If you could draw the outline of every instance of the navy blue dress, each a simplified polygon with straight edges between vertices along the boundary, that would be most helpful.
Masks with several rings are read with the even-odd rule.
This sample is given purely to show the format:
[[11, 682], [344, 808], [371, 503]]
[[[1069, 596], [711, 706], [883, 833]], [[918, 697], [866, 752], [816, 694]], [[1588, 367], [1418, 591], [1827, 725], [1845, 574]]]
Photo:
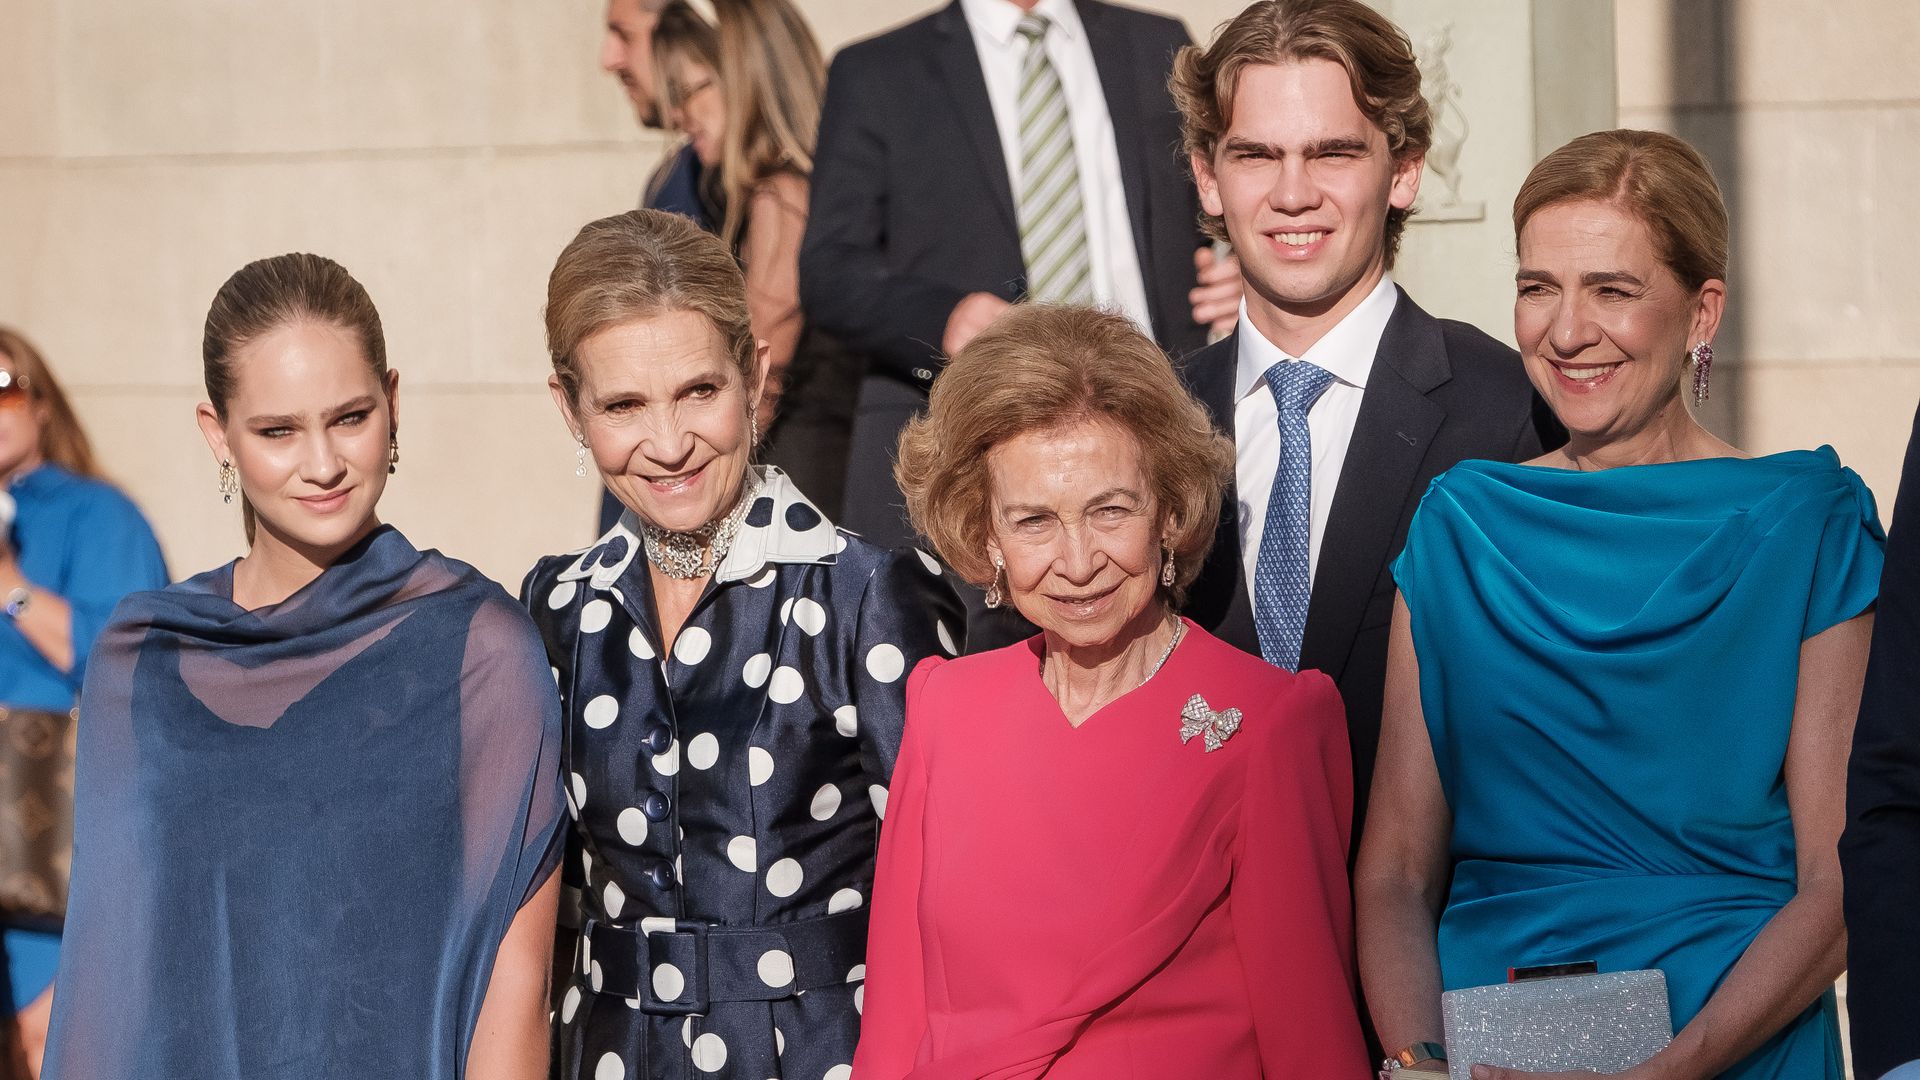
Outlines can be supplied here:
[[83, 693], [76, 768], [76, 824], [71, 894], [44, 1073], [48, 1080], [459, 1080], [499, 946], [517, 912], [554, 869], [564, 814], [558, 771], [559, 711], [537, 634], [511, 596], [466, 564], [412, 546], [392, 527], [379, 528], [305, 587], [278, 604], [248, 611], [232, 602], [232, 563], [166, 589], [129, 596], [99, 639]]
[[569, 879], [583, 887], [584, 932], [559, 1006], [559, 1076], [587, 1080], [797, 1077], [842, 1080], [850, 1074], [863, 991], [866, 918], [879, 827], [903, 729], [906, 675], [922, 657], [955, 654], [963, 641], [962, 609], [938, 561], [916, 551], [888, 552], [834, 528], [781, 473], [768, 467], [746, 522], [666, 656], [656, 624], [649, 571], [630, 513], [589, 550], [541, 560], [526, 578], [523, 597], [545, 637], [567, 715], [566, 784], [573, 824], [565, 855]]

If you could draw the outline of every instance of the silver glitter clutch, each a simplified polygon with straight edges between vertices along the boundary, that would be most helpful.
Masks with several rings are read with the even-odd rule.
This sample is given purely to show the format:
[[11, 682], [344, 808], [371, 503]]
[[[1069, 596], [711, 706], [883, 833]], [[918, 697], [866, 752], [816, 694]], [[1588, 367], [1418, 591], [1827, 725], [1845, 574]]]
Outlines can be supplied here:
[[1659, 969], [1554, 977], [1448, 991], [1441, 995], [1450, 1080], [1468, 1080], [1473, 1064], [1541, 1071], [1589, 1069], [1601, 1073], [1618, 1073], [1646, 1061], [1670, 1042], [1673, 1036], [1665, 976]]

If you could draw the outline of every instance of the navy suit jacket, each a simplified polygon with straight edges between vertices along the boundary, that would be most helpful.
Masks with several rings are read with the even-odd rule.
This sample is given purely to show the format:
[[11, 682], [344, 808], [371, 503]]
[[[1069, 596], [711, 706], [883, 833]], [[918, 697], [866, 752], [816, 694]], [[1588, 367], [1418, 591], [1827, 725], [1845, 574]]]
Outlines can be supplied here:
[[[1565, 443], [1565, 432], [1534, 393], [1515, 351], [1468, 324], [1433, 318], [1401, 290], [1376, 354], [1322, 540], [1302, 646], [1301, 668], [1322, 670], [1335, 680], [1346, 704], [1356, 785], [1355, 837], [1368, 795], [1380, 725], [1389, 628], [1396, 589], [1390, 567], [1403, 546], [1412, 517], [1433, 478], [1463, 459], [1526, 460]], [[1229, 486], [1212, 548], [1189, 595], [1185, 613], [1210, 632], [1256, 656], [1260, 651], [1241, 554], [1237, 487]], [[1204, 349], [1181, 365], [1182, 380], [1223, 432], [1233, 435], [1237, 334]]]
[[1905, 1061], [1920, 1059], [1920, 922], [1914, 912], [1920, 894], [1920, 415], [1916, 415], [1888, 536], [1869, 664], [1849, 768], [1847, 798], [1848, 822], [1840, 845], [1849, 954], [1848, 1005], [1856, 1076], [1872, 1080]]

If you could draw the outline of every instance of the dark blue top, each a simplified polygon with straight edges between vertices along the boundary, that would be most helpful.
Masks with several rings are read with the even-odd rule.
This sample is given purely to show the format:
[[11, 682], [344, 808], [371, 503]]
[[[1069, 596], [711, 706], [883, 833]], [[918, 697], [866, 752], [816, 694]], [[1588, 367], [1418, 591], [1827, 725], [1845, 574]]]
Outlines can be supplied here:
[[249, 611], [232, 602], [232, 563], [162, 591], [129, 596], [102, 635], [83, 693], [76, 768], [76, 820], [71, 896], [44, 1076], [56, 1080], [193, 1077], [197, 1080], [312, 1080], [369, 1077], [458, 1080], [500, 943], [516, 913], [554, 865], [563, 812], [558, 776], [560, 716], [552, 675], [527, 614], [470, 566], [411, 546], [399, 532], [383, 526], [285, 602]]
[[63, 711], [71, 707], [83, 682], [88, 654], [116, 604], [128, 593], [165, 586], [169, 575], [150, 526], [130, 500], [109, 483], [75, 474], [55, 464], [45, 464], [16, 479], [7, 489], [19, 506], [10, 539], [29, 584], [62, 597], [72, 608], [73, 670], [61, 673], [24, 636], [11, 620], [0, 618], [0, 705]]
[[691, 144], [684, 144], [661, 165], [651, 181], [643, 202], [644, 208], [662, 210], [689, 217], [707, 231], [715, 231], [715, 225], [701, 196], [700, 189], [703, 168]]

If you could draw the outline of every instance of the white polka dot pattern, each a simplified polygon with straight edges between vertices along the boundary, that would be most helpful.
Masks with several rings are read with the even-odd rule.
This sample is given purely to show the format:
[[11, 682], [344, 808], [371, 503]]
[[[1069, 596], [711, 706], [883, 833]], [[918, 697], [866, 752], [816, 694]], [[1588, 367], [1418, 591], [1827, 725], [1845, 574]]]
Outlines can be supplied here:
[[651, 975], [651, 982], [654, 994], [661, 1002], [675, 1002], [685, 990], [685, 975], [672, 963], [661, 963], [654, 968]]
[[719, 754], [719, 744], [717, 739], [711, 732], [704, 732], [693, 737], [686, 746], [686, 762], [690, 767], [703, 771], [710, 768], [717, 762]]
[[748, 755], [750, 784], [755, 787], [763, 785], [772, 777], [775, 767], [774, 758], [764, 749], [758, 746], [749, 748]]
[[774, 863], [769, 869], [767, 875], [767, 888], [774, 896], [783, 898], [791, 896], [798, 891], [802, 884], [804, 875], [800, 864], [792, 858], [783, 858]]
[[905, 670], [905, 657], [897, 646], [885, 642], [873, 647], [868, 653], [865, 659], [866, 670], [872, 678], [882, 683], [891, 683], [899, 679]]
[[786, 986], [792, 982], [795, 976], [794, 964], [791, 956], [783, 950], [775, 949], [763, 953], [757, 963], [757, 971], [761, 981], [771, 988], [778, 988]]
[[624, 1062], [617, 1053], [608, 1052], [601, 1057], [595, 1067], [594, 1080], [625, 1080], [627, 1074]]
[[840, 807], [842, 800], [839, 788], [833, 784], [826, 784], [818, 789], [811, 800], [809, 810], [811, 816], [818, 821], [825, 821], [833, 817]]
[[709, 1032], [697, 1037], [691, 1049], [693, 1064], [703, 1072], [717, 1072], [724, 1068], [729, 1054], [724, 1040], [717, 1034]]
[[583, 606], [580, 618], [580, 628], [583, 633], [596, 634], [604, 630], [611, 621], [612, 613], [612, 606], [606, 599], [593, 599]]

